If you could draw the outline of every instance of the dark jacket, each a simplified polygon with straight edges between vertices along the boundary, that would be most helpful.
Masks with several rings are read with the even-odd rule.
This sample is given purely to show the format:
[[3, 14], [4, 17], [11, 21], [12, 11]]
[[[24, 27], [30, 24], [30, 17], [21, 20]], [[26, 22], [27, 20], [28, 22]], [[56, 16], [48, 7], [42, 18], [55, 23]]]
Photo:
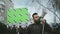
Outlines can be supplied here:
[[[33, 24], [32, 24], [26, 29], [28, 30], [28, 34], [42, 34], [43, 26], [43, 24], [35, 23]], [[43, 34], [51, 34], [51, 30], [52, 30], [50, 26], [45, 22], [44, 25], [44, 30]]]
[[8, 27], [7, 32], [7, 34], [11, 34], [11, 27]]
[[25, 27], [24, 29], [20, 27], [19, 30], [19, 34], [27, 34], [27, 29]]
[[28, 30], [28, 34], [42, 34], [42, 25], [38, 24], [32, 24], [26, 29]]
[[45, 23], [44, 28], [44, 34], [52, 34], [52, 31], [51, 33], [52, 29], [49, 24]]
[[22, 33], [23, 28], [20, 26], [18, 30], [19, 32], [19, 34], [23, 34]]
[[11, 31], [11, 34], [18, 34], [17, 30], [14, 26]]
[[1, 23], [0, 24], [0, 34], [6, 34], [7, 32], [7, 26], [5, 24]]

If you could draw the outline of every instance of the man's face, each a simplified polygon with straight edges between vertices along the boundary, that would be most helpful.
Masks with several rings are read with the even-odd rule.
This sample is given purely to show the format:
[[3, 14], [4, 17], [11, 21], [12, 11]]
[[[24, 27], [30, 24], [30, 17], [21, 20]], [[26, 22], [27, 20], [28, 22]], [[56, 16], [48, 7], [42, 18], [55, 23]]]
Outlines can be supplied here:
[[36, 21], [40, 18], [39, 17], [38, 15], [34, 15], [34, 21]]

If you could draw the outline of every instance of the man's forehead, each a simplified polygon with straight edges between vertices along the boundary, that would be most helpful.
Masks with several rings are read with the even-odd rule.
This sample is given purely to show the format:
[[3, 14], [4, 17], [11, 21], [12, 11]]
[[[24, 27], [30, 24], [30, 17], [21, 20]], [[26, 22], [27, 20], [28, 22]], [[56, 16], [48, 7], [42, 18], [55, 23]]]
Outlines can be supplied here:
[[36, 16], [40, 16], [38, 15], [33, 15]]

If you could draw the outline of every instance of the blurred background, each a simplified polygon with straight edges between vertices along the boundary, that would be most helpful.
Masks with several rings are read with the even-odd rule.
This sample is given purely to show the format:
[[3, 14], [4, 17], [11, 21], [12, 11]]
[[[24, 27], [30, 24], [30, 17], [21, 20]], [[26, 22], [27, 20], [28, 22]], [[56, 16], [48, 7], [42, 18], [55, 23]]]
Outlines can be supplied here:
[[42, 16], [44, 10], [47, 14], [44, 16], [44, 19], [46, 19], [48, 24], [52, 27], [52, 25], [57, 23], [58, 25], [60, 22], [60, 3], [59, 5], [60, 1], [60, 0], [0, 0], [0, 22], [4, 23], [4, 24], [12, 26], [13, 25], [17, 25], [17, 26], [21, 25], [26, 26], [24, 25], [29, 26], [27, 25], [31, 24], [32, 20], [32, 14], [36, 12], [37, 14], [38, 12], [39, 16]]

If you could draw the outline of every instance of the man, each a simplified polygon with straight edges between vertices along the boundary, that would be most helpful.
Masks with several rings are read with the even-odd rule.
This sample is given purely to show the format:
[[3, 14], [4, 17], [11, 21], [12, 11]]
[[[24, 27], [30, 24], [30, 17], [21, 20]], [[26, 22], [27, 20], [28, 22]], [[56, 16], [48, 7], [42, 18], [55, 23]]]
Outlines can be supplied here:
[[22, 34], [22, 31], [23, 29], [20, 25], [19, 27], [18, 31], [19, 29], [19, 34]]
[[[37, 13], [35, 13], [32, 15], [34, 22], [34, 23], [30, 25], [29, 26], [27, 29], [28, 30], [28, 34], [42, 34], [43, 33], [44, 34], [43, 28], [43, 24], [47, 21], [43, 19], [40, 19], [44, 17], [39, 17]], [[46, 26], [48, 26], [49, 27], [47, 23]], [[46, 28], [45, 29], [46, 31]]]
[[7, 29], [7, 34], [11, 34], [11, 27], [9, 25]]
[[17, 26], [13, 25], [13, 27], [11, 31], [11, 34], [18, 34]]

